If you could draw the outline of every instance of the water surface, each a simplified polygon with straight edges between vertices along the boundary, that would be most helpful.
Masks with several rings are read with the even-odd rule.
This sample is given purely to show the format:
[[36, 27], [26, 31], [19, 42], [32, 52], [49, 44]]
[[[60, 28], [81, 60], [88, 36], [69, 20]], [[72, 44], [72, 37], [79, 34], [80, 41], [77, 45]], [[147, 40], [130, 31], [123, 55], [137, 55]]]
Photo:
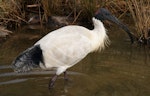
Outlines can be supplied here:
[[64, 82], [63, 75], [59, 76], [58, 80], [57, 80], [53, 89], [49, 91], [48, 88], [49, 79], [54, 75], [54, 71], [46, 71], [36, 70], [32, 72], [27, 73], [19, 74], [14, 73], [10, 65], [13, 59], [21, 52], [32, 45], [49, 31], [54, 29], [46, 29], [46, 28], [35, 30], [27, 28], [21, 28], [15, 31], [15, 33], [11, 36], [4, 42], [0, 46], [0, 96], [150, 96], [150, 53], [149, 48], [145, 47], [140, 47], [135, 44], [133, 45], [130, 44], [127, 39], [127, 35], [122, 30], [115, 28], [109, 29], [109, 36], [111, 41], [111, 45], [100, 53], [92, 53], [90, 54], [80, 62], [68, 70], [68, 75], [70, 79], [69, 82]]

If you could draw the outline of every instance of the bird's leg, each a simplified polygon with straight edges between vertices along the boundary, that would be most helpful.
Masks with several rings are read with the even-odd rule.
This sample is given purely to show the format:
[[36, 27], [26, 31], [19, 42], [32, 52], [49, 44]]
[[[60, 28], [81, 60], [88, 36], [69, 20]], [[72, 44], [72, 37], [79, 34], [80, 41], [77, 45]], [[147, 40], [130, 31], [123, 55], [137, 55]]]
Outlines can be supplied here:
[[68, 86], [68, 81], [69, 81], [66, 70], [64, 73], [64, 85], [67, 86]]
[[49, 89], [53, 88], [55, 82], [58, 76], [58, 75], [55, 74], [52, 78], [49, 83]]
[[66, 70], [64, 73], [64, 78], [67, 82], [68, 80], [68, 78]]
[[64, 73], [64, 80], [67, 81], [68, 81], [68, 78], [66, 70]]
[[72, 82], [70, 79], [70, 77], [69, 79], [66, 71], [64, 73], [64, 83], [65, 87], [70, 86]]

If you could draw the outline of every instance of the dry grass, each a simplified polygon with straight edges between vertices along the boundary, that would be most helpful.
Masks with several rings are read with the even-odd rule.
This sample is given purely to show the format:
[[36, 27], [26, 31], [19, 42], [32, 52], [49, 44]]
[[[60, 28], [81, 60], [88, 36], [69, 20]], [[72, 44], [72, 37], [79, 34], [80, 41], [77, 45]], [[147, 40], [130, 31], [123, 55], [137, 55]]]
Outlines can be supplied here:
[[19, 0], [17, 0], [17, 2], [14, 0], [1, 0], [0, 3], [0, 11], [1, 9], [0, 17], [1, 25], [5, 25], [10, 24], [10, 27], [12, 23], [9, 22], [18, 22], [14, 24], [18, 24], [17, 27], [21, 22], [22, 21], [26, 22], [24, 18], [25, 17], [24, 10], [23, 12], [21, 8], [23, 7], [20, 5], [20, 4]]
[[[32, 11], [36, 11], [32, 9], [36, 9], [37, 13], [41, 16], [41, 19], [45, 18], [45, 20], [48, 16], [55, 15], [64, 15], [69, 17], [70, 16], [74, 17], [74, 21], [75, 23], [78, 18], [82, 18], [91, 19], [91, 18], [96, 10], [101, 7], [106, 7], [111, 11], [114, 13], [115, 13], [119, 12], [117, 10], [124, 12], [124, 8], [120, 7], [121, 4], [121, 7], [124, 2], [124, 0], [0, 0], [0, 11], [1, 9], [0, 17], [0, 21], [1, 25], [6, 25], [11, 24], [8, 22], [12, 22], [17, 25], [17, 26], [21, 24], [21, 22], [26, 22], [26, 18], [29, 13], [29, 12], [26, 11], [28, 5], [37, 4], [39, 4], [38, 8], [31, 8]], [[116, 7], [111, 7], [114, 6]], [[29, 9], [30, 11], [30, 8]]]
[[127, 4], [128, 2], [129, 9], [131, 13], [134, 20], [135, 26], [137, 33], [137, 34], [139, 38], [143, 38], [147, 40], [149, 36], [148, 35], [148, 31], [150, 28], [150, 0], [128, 0]]
[[[1, 9], [0, 17], [0, 21], [1, 25], [8, 25], [13, 23], [13, 24], [17, 25], [17, 26], [21, 24], [21, 22], [26, 22], [26, 20], [28, 20], [29, 15], [35, 13], [40, 15], [41, 16], [41, 20], [46, 19], [47, 19], [48, 16], [55, 15], [59, 15], [68, 16], [74, 17], [74, 21], [72, 22], [76, 22], [78, 19], [82, 19], [91, 20], [91, 18], [97, 9], [101, 7], [104, 7], [108, 9], [114, 14], [118, 17], [120, 18], [125, 14], [128, 9], [126, 2], [123, 0], [0, 0], [0, 11]], [[35, 8], [30, 8], [26, 7], [29, 5], [40, 5]], [[29, 11], [30, 9], [30, 13]], [[28, 9], [28, 12], [27, 10]]]
[[[91, 19], [91, 18], [95, 12], [98, 8], [104, 7], [108, 9], [113, 13], [116, 15], [117, 13], [118, 15], [118, 17], [122, 17], [127, 10], [128, 8], [126, 2], [123, 0], [40, 0], [45, 2], [41, 2], [43, 6], [44, 12], [46, 12], [45, 16], [50, 15], [61, 15], [70, 16], [74, 17], [74, 19], [82, 18]], [[47, 9], [48, 8], [50, 9]]]

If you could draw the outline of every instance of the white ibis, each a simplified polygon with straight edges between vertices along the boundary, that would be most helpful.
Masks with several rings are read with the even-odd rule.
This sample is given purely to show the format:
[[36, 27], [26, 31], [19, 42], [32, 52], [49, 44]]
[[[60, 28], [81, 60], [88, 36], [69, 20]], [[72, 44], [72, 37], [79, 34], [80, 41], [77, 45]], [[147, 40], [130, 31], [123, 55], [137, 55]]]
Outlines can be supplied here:
[[45, 36], [36, 43], [34, 45], [23, 52], [13, 61], [12, 66], [15, 71], [20, 72], [24, 72], [29, 71], [34, 68], [37, 67], [39, 67], [43, 69], [54, 69], [56, 70], [56, 74], [54, 75], [50, 81], [49, 86], [49, 88], [52, 88], [57, 77], [62, 73], [64, 73], [64, 78], [66, 75], [66, 70], [76, 64], [80, 61], [90, 53], [96, 51], [100, 51], [100, 50], [105, 48], [105, 46], [109, 43], [109, 39], [106, 33], [106, 31], [101, 21], [93, 17], [92, 20], [94, 25], [94, 29], [92, 30], [90, 30], [84, 27], [75, 25], [71, 25], [64, 27], [61, 28], [51, 32]]

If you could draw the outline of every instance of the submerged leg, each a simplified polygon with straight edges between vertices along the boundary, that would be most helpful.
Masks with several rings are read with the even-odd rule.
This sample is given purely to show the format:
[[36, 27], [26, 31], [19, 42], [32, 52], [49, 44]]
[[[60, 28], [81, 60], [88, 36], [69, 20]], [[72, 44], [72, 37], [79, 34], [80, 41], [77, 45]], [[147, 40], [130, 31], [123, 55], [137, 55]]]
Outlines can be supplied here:
[[58, 76], [58, 75], [55, 74], [52, 78], [49, 83], [49, 89], [53, 88], [55, 82]]
[[68, 80], [68, 78], [66, 70], [64, 73], [64, 78], [67, 82]]
[[68, 87], [71, 86], [72, 82], [70, 78], [69, 79], [66, 71], [64, 73], [64, 85], [66, 89]]

